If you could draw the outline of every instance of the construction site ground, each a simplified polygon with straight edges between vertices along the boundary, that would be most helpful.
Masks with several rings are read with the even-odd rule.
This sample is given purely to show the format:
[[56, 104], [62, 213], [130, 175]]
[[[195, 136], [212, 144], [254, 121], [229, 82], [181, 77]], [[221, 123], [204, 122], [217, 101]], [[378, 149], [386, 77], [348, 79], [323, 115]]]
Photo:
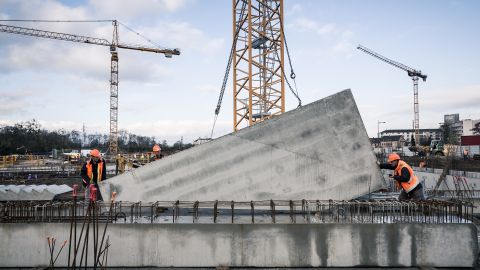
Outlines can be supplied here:
[[[402, 157], [407, 163], [418, 167], [421, 161], [426, 162], [426, 167], [429, 168], [442, 169], [445, 167], [446, 157], [441, 156], [425, 157], [414, 156], [410, 157]], [[462, 171], [476, 172], [480, 172], [480, 160], [475, 160], [471, 159], [465, 160], [461, 158], [456, 158], [452, 160], [451, 170], [455, 170]]]

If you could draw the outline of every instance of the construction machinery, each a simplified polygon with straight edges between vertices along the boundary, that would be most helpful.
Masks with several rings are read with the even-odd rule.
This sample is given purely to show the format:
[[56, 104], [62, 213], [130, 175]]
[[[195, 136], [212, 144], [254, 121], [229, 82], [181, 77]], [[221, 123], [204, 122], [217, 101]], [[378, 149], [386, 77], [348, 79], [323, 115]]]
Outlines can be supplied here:
[[415, 140], [418, 144], [419, 140], [419, 111], [418, 88], [418, 78], [422, 78], [425, 83], [428, 75], [422, 74], [421, 70], [417, 70], [398, 62], [394, 61], [375, 52], [361, 45], [356, 48], [378, 59], [398, 68], [407, 72], [407, 75], [412, 78], [413, 82], [414, 102], [414, 126]]
[[[109, 146], [108, 153], [113, 156], [116, 156], [118, 152], [118, 75], [118, 48], [148, 52], [160, 53], [165, 55], [165, 57], [170, 58], [174, 55], [180, 55], [179, 49], [170, 49], [123, 44], [119, 42], [118, 29], [119, 22], [116, 20], [106, 20], [113, 23], [113, 33], [112, 42], [105, 39], [72, 34], [62, 33], [37, 29], [14, 26], [10, 25], [0, 24], [0, 32], [30, 36], [44, 38], [75, 42], [86, 44], [105, 46], [109, 47], [111, 55], [110, 100], [110, 123]], [[80, 22], [78, 21], [62, 21], [40, 20], [10, 20], [13, 21], [46, 22]], [[98, 20], [96, 21], [80, 21], [83, 22], [105, 22], [105, 20]]]

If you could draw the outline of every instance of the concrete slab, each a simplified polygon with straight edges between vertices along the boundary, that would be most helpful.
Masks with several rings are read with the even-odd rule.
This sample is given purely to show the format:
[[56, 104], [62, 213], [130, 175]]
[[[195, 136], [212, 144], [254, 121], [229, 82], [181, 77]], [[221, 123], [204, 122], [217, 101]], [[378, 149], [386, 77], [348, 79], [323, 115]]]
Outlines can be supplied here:
[[380, 174], [366, 131], [350, 89], [338, 93], [289, 112], [275, 118], [224, 136], [207, 143], [192, 148], [105, 181], [101, 185], [101, 190], [107, 200], [112, 190], [117, 192], [118, 200], [129, 201], [202, 200], [235, 200], [304, 199], [352, 199], [384, 186], [384, 181]]
[[[108, 267], [213, 267], [220, 266], [243, 267], [471, 267], [475, 265], [478, 252], [477, 231], [474, 224], [288, 224], [126, 224], [110, 224], [107, 231], [112, 245], [109, 249]], [[57, 240], [57, 244], [69, 239], [70, 223], [45, 223], [27, 224], [16, 223], [14, 224], [0, 224], [0, 267], [45, 267], [50, 263], [46, 236], [54, 236]], [[56, 266], [65, 266], [68, 258], [68, 246], [60, 255]], [[93, 251], [93, 246], [89, 246], [89, 256]], [[90, 255], [88, 262], [93, 261]], [[103, 223], [99, 230], [103, 231]], [[93, 243], [93, 237], [88, 242]]]
[[64, 184], [65, 185], [0, 185], [0, 201], [23, 201], [46, 200], [53, 200], [55, 196], [68, 192], [72, 190], [69, 186]]

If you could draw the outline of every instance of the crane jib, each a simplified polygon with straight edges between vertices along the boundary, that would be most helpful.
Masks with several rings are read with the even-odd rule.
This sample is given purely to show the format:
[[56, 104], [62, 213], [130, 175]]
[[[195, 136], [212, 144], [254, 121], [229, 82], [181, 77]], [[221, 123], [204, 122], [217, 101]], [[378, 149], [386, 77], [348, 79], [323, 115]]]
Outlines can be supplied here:
[[161, 53], [168, 55], [180, 55], [180, 51], [177, 49], [163, 49], [150, 47], [140, 46], [136, 46], [124, 44], [120, 44], [116, 45], [116, 46], [107, 40], [102, 38], [99, 38], [56, 32], [15, 26], [0, 24], [0, 32], [24, 35], [59, 40], [75, 42], [87, 44], [91, 44], [105, 46], [114, 46], [119, 48], [150, 52]]

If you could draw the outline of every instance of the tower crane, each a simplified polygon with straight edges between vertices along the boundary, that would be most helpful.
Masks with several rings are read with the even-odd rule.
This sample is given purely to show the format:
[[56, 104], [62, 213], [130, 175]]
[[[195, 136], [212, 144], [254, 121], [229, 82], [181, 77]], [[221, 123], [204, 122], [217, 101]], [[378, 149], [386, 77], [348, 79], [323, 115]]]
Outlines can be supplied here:
[[[124, 44], [119, 42], [118, 31], [118, 20], [111, 20], [113, 27], [113, 37], [111, 42], [105, 39], [72, 34], [62, 33], [37, 29], [14, 26], [10, 25], [0, 24], [0, 32], [23, 35], [36, 37], [89, 44], [95, 45], [106, 46], [110, 48], [111, 58], [110, 96], [110, 123], [109, 146], [108, 151], [110, 155], [116, 156], [118, 152], [118, 69], [118, 55], [117, 48], [149, 52], [160, 53], [165, 55], [165, 57], [170, 58], [174, 55], [180, 55], [180, 51], [177, 49], [162, 49], [158, 48]], [[53, 22], [61, 22], [59, 21], [50, 21]]]
[[[233, 132], [241, 129], [272, 118], [285, 112], [285, 85], [297, 99], [300, 107], [301, 102], [296, 85], [292, 62], [284, 31], [283, 16], [283, 0], [232, 0], [233, 14], [233, 40], [217, 105], [211, 136], [212, 137], [216, 122], [221, 106], [230, 70], [233, 67]], [[293, 82], [293, 88], [285, 71], [285, 50], [290, 69], [290, 78]]]
[[398, 62], [394, 61], [375, 52], [361, 45], [356, 48], [378, 59], [407, 72], [407, 75], [411, 77], [413, 81], [414, 101], [414, 125], [415, 141], [419, 144], [419, 110], [418, 89], [418, 81], [421, 77], [425, 83], [428, 75], [422, 74], [421, 70], [417, 70]]

